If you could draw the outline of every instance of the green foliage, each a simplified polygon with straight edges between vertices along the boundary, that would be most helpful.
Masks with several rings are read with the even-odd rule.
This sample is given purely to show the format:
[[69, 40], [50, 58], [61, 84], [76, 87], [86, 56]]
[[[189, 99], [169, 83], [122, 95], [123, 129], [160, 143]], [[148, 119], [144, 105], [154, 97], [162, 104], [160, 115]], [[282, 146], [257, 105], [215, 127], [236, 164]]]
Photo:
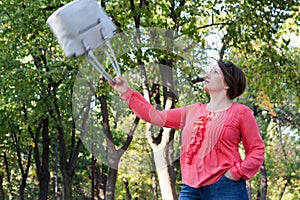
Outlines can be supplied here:
[[121, 174], [118, 178], [116, 185], [117, 185], [118, 190], [116, 191], [118, 195], [116, 197], [117, 200], [123, 200], [126, 195], [124, 188], [124, 181], [126, 181], [129, 183], [129, 187], [131, 194], [132, 199], [143, 199], [148, 200], [153, 199], [153, 192], [151, 188], [151, 183], [152, 185], [151, 178], [151, 174], [149, 173], [139, 173], [138, 171], [129, 173], [125, 171], [124, 172], [120, 171], [120, 175]]

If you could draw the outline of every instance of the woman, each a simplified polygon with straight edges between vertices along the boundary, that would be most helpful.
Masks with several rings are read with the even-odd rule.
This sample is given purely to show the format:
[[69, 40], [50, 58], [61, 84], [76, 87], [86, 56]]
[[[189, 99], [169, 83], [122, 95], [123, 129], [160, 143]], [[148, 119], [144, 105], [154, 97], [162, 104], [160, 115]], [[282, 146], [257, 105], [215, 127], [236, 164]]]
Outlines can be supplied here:
[[[205, 78], [204, 89], [210, 94], [210, 100], [207, 104], [197, 103], [179, 108], [163, 111], [159, 111], [146, 101], [141, 94], [131, 89], [126, 81], [120, 77], [115, 78], [116, 84], [111, 86], [117, 91], [121, 93], [121, 98], [124, 99], [135, 114], [142, 119], [155, 125], [172, 128], [182, 129], [180, 162], [182, 175], [182, 182], [183, 186], [179, 196], [179, 200], [188, 200], [192, 199], [207, 200], [248, 200], [245, 180], [249, 179], [254, 176], [262, 164], [264, 157], [264, 144], [259, 132], [257, 124], [252, 112], [247, 106], [232, 102], [233, 99], [239, 96], [244, 92], [246, 85], [246, 79], [244, 73], [231, 62], [219, 62], [210, 71]], [[246, 155], [243, 161], [239, 153], [238, 147], [242, 140]]]

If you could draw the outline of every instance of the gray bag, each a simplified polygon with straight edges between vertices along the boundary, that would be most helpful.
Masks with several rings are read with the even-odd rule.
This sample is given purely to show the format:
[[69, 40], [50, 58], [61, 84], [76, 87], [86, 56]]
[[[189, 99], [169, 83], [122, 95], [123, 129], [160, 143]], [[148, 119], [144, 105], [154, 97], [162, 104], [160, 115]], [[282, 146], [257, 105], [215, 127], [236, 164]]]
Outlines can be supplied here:
[[114, 52], [108, 40], [112, 38], [116, 29], [115, 26], [106, 13], [95, 0], [75, 0], [65, 5], [57, 10], [50, 16], [46, 22], [56, 37], [67, 58], [85, 55], [87, 59], [105, 78], [111, 82], [114, 82], [110, 75], [105, 70], [94, 54], [92, 50], [100, 46], [101, 46], [113, 67], [117, 75], [120, 76], [120, 69]]

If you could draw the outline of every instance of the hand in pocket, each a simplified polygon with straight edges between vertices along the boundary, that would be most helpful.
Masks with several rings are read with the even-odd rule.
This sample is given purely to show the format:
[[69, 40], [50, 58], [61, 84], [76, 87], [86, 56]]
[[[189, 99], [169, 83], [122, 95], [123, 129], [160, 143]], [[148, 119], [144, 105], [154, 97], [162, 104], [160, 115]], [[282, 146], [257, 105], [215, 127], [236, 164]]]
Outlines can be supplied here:
[[233, 177], [231, 172], [230, 171], [229, 169], [225, 174], [224, 174], [226, 178], [236, 181], [239, 181], [237, 180]]

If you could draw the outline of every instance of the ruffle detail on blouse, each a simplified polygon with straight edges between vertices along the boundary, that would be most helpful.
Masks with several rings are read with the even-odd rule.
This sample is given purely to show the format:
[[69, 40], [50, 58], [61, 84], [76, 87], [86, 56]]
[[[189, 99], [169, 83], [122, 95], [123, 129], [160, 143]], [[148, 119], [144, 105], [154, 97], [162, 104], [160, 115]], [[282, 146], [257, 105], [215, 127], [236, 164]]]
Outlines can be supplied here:
[[201, 146], [201, 144], [204, 138], [205, 127], [208, 121], [210, 121], [212, 118], [212, 114], [211, 112], [206, 115], [204, 115], [200, 116], [194, 124], [193, 133], [192, 137], [191, 142], [188, 149], [187, 150], [186, 154], [185, 163], [190, 165], [192, 162], [194, 155], [196, 155], [196, 154], [198, 150]]

